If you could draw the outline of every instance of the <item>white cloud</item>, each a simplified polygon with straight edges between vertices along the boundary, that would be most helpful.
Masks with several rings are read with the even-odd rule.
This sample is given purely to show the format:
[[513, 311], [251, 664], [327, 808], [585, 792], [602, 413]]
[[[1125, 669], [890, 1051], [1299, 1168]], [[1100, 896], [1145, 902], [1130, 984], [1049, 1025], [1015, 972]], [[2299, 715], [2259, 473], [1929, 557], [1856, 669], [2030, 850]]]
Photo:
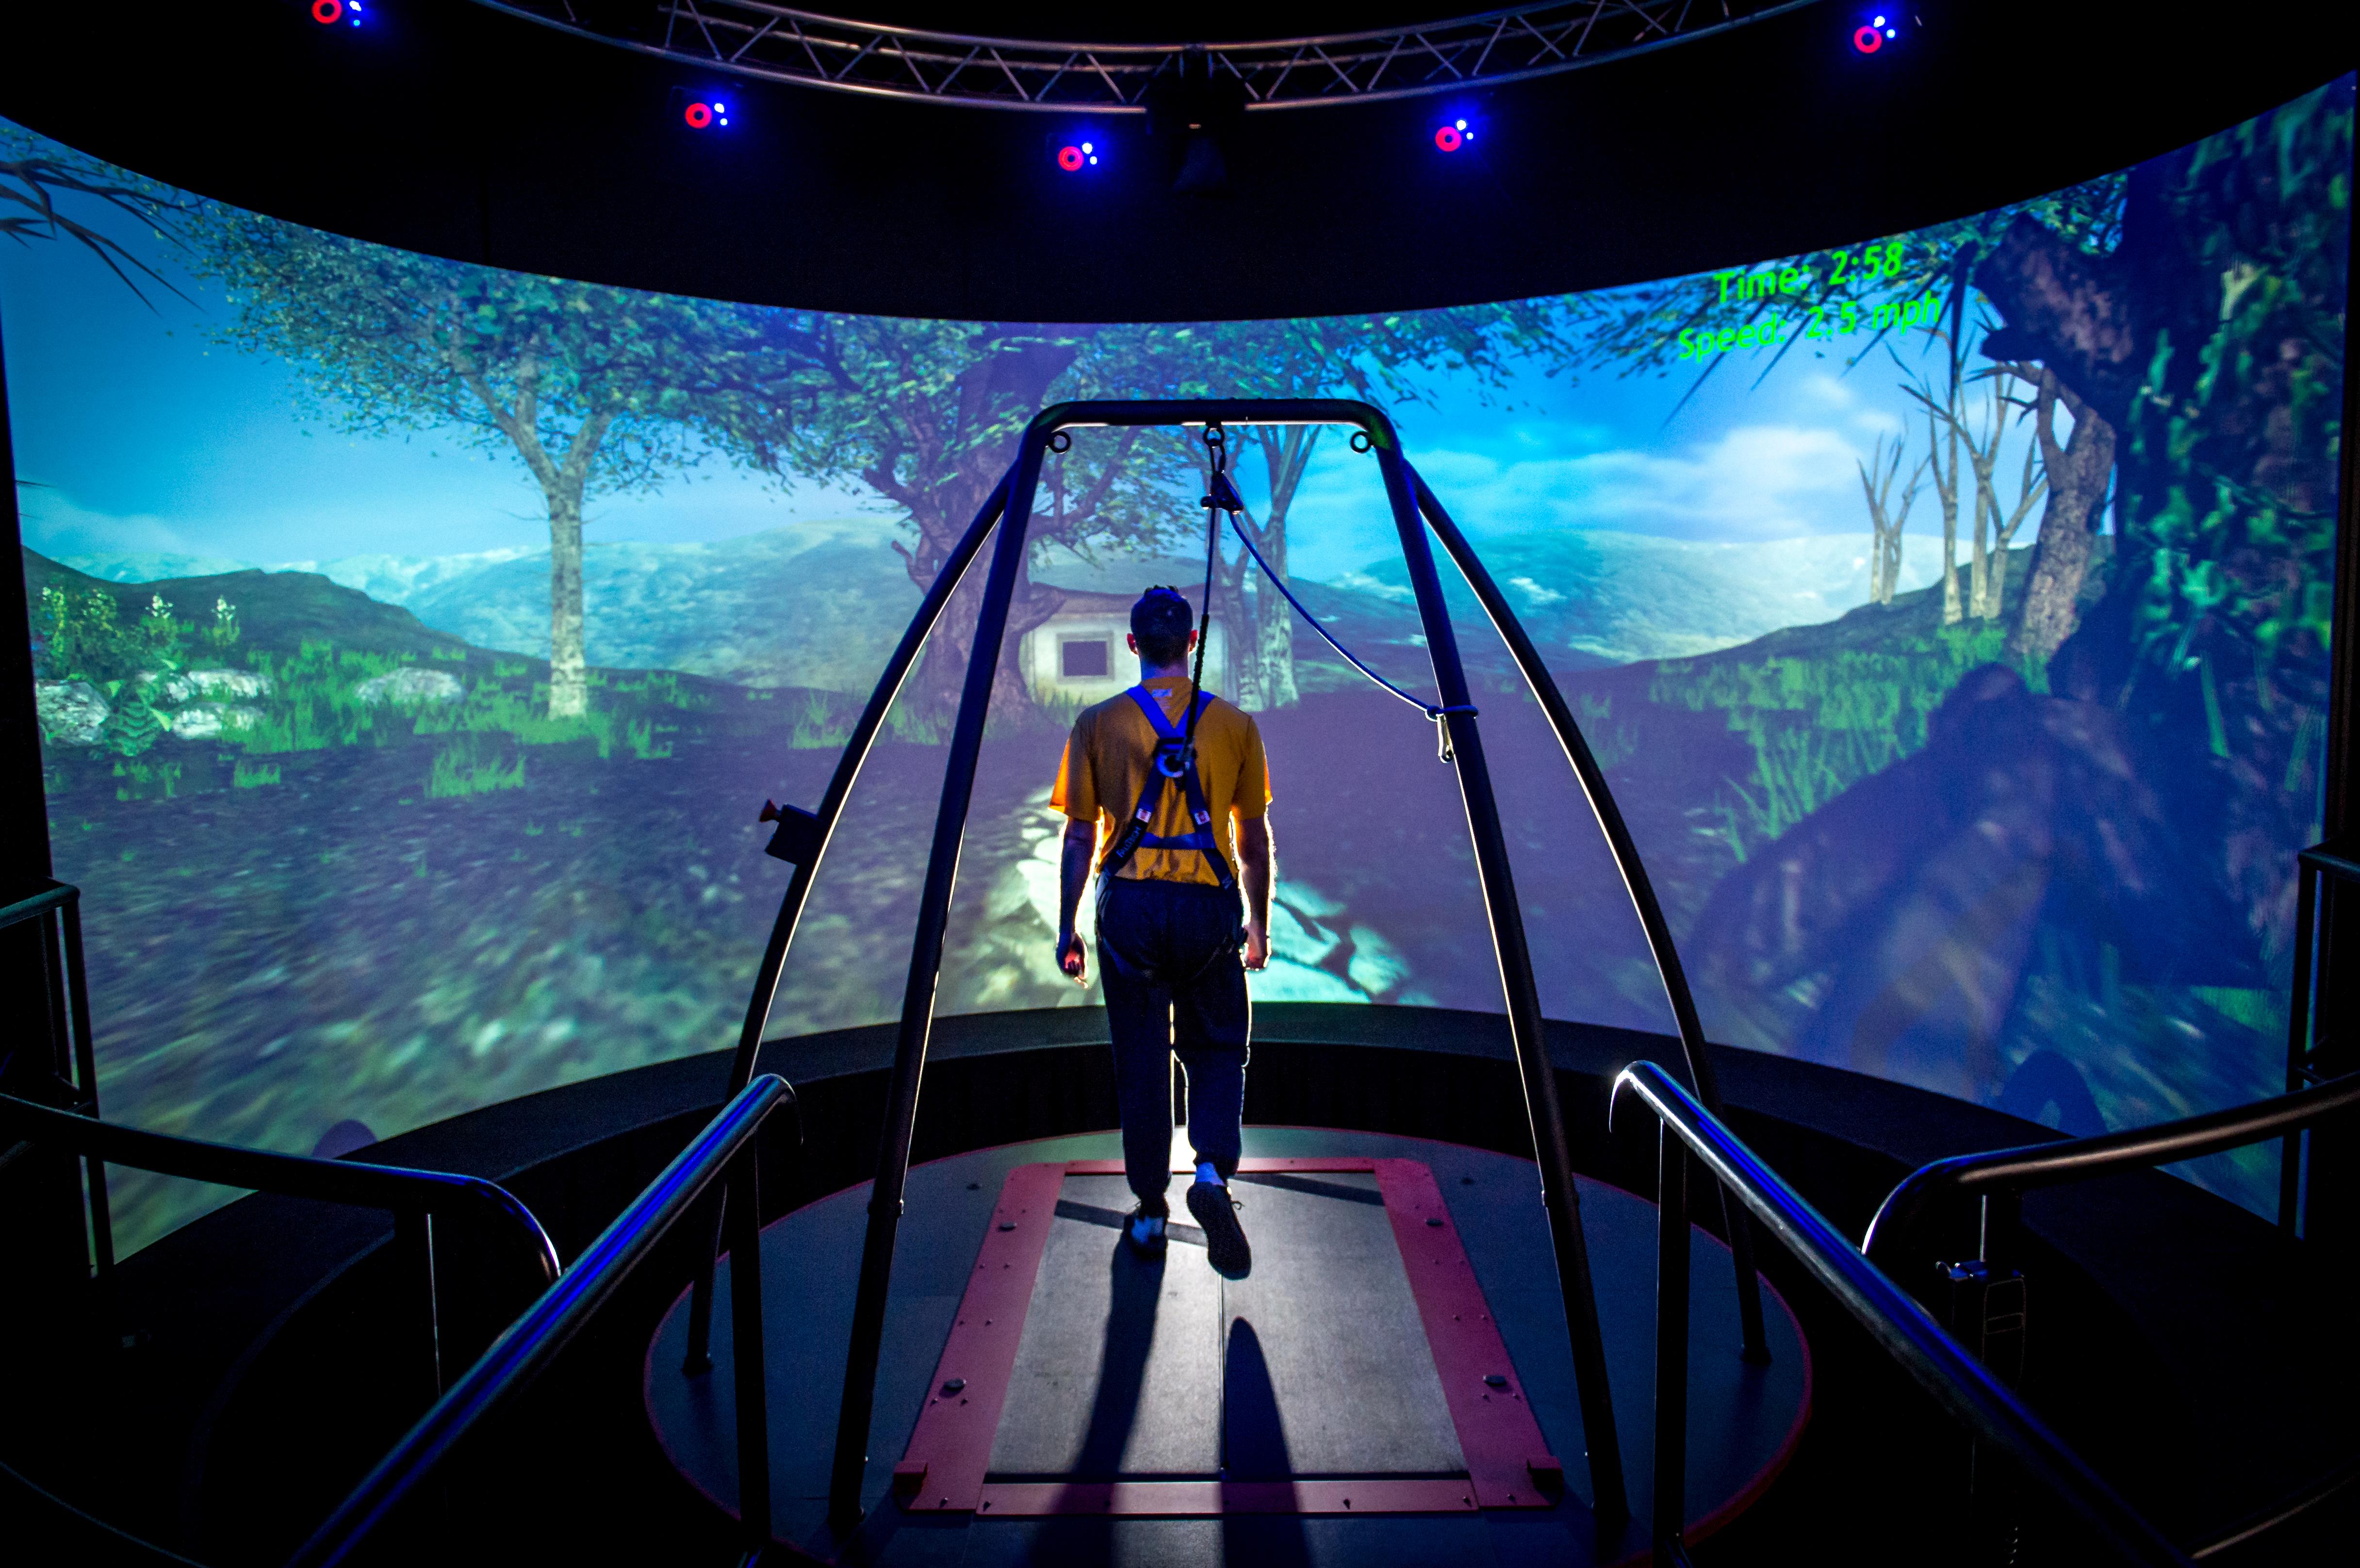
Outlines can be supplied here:
[[63, 491], [39, 485], [19, 485], [17, 495], [21, 533], [25, 545], [49, 558], [96, 553], [139, 553], [206, 554], [211, 547], [204, 540], [191, 539], [170, 519], [152, 513], [110, 514], [82, 506]]
[[1715, 540], [1752, 540], [1857, 528], [1856, 448], [1831, 429], [1788, 425], [1751, 425], [1732, 430], [1712, 442], [1671, 455], [1622, 448], [1573, 457], [1503, 464], [1469, 453], [1437, 453], [1423, 466], [1465, 526], [1493, 533], [1539, 528], [1588, 528]]

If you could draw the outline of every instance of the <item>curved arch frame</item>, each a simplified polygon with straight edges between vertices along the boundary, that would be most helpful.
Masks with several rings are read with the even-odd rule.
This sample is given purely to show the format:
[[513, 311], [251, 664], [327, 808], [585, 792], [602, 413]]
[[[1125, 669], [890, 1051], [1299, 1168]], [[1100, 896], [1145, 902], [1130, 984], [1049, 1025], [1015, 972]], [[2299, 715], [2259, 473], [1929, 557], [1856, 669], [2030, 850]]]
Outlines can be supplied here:
[[[1568, 756], [1623, 877], [1661, 975], [1699, 1099], [1717, 1111], [1720, 1099], [1692, 997], [1660, 906], [1610, 789], [1564, 699], [1505, 599], [1429, 487], [1406, 462], [1388, 416], [1357, 399], [1064, 402], [1043, 409], [1021, 435], [1015, 463], [951, 553], [880, 678], [814, 814], [797, 813], [773, 849], [797, 863], [759, 971], [729, 1078], [733, 1094], [750, 1080], [794, 931], [847, 799], [889, 710], [956, 590], [998, 529], [945, 773], [903, 998], [890, 1096], [868, 1219], [835, 1453], [828, 1517], [840, 1533], [858, 1522], [890, 1274], [951, 898], [1011, 596], [1026, 547], [1034, 493], [1051, 437], [1071, 428], [1255, 424], [1343, 424], [1364, 431], [1377, 458], [1420, 613], [1475, 851], [1553, 1241], [1588, 1444], [1595, 1511], [1602, 1528], [1617, 1528], [1628, 1516], [1627, 1497], [1567, 1136], [1517, 897], [1470, 691], [1426, 530], [1431, 527], [1501, 634]], [[1748, 1225], [1731, 1216], [1748, 1359], [1763, 1358], [1760, 1303]], [[706, 1367], [711, 1281], [710, 1252], [694, 1290], [687, 1372]]]

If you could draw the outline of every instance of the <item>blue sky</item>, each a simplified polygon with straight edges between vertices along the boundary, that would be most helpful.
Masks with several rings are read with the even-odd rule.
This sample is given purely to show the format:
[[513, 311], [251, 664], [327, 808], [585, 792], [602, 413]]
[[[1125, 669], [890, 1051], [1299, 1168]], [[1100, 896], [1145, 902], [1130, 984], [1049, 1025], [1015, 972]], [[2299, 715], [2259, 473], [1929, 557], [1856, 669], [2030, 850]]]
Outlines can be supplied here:
[[[510, 452], [482, 448], [457, 430], [388, 438], [350, 437], [303, 398], [285, 365], [213, 345], [208, 328], [226, 318], [217, 293], [176, 275], [193, 304], [150, 287], [151, 310], [77, 244], [42, 240], [0, 247], [0, 317], [23, 514], [26, 542], [49, 555], [151, 550], [267, 564], [377, 553], [431, 556], [545, 544], [540, 494]], [[1847, 372], [1840, 354], [1795, 351], [1755, 387], [1767, 353], [1740, 351], [1684, 406], [1694, 365], [1660, 376], [1523, 377], [1488, 405], [1470, 387], [1445, 385], [1434, 403], [1396, 411], [1410, 454], [1470, 533], [1492, 537], [1537, 528], [1602, 528], [1694, 539], [1743, 541], [1868, 530], [1855, 466], [1909, 411], [1896, 370], [1882, 356]], [[607, 496], [590, 506], [591, 540], [705, 541], [879, 507], [864, 492], [776, 485], [712, 458], [650, 497]], [[1395, 549], [1373, 465], [1332, 437], [1323, 443], [1290, 523], [1292, 566], [1313, 578], [1339, 576]], [[170, 272], [148, 237], [120, 222], [107, 225]], [[1930, 493], [1911, 516], [1913, 536], [1939, 528]]]

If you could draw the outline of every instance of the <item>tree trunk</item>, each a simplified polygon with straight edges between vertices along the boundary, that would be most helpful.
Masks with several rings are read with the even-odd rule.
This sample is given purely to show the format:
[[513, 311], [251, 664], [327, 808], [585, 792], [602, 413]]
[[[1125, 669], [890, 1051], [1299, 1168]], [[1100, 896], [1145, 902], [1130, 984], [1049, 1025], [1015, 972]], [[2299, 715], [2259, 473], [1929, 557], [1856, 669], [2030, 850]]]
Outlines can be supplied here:
[[1954, 431], [1951, 437], [1951, 484], [1941, 494], [1943, 518], [1943, 565], [1942, 623], [1946, 626], [1956, 625], [1963, 618], [1959, 583], [1957, 557], [1958, 539], [1956, 480], [1957, 465], [1956, 438]]
[[563, 482], [549, 492], [551, 627], [549, 716], [554, 718], [580, 717], [588, 712], [583, 574], [583, 485], [577, 479], [569, 485]]
[[[1013, 450], [1012, 443], [945, 450], [943, 435], [930, 428], [903, 452], [912, 473], [900, 473], [891, 461], [864, 475], [876, 490], [904, 506], [919, 536], [914, 548], [899, 546], [912, 581], [923, 589], [934, 583], [948, 555], [996, 485]], [[945, 735], [956, 714], [975, 637], [992, 544], [987, 544], [945, 610], [902, 697], [902, 706], [924, 727]], [[960, 428], [987, 428], [993, 419], [1042, 406], [1049, 388], [1072, 365], [1076, 352], [1070, 343], [1033, 343], [984, 355], [957, 377], [956, 400]], [[1029, 582], [1029, 558], [1016, 583], [994, 689], [991, 713], [1000, 719], [1029, 715], [1036, 707], [1017, 659], [1023, 635], [1046, 621], [1065, 603], [1062, 592]], [[1030, 534], [1038, 540], [1043, 519], [1036, 510]], [[1005, 328], [980, 329], [978, 336], [989, 337]]]
[[2050, 372], [2048, 382], [2073, 417], [2073, 430], [2064, 444], [2055, 441], [2052, 414], [2045, 410], [2038, 429], [2048, 490], [2022, 615], [2011, 639], [2011, 653], [2046, 662], [2078, 626], [2079, 599], [2094, 548], [2096, 520], [2109, 486], [2114, 467], [2115, 437], [2114, 427]]
[[[1255, 648], [1251, 656], [1256, 668], [1258, 690], [1264, 708], [1292, 706], [1299, 702], [1293, 659], [1293, 610], [1275, 588], [1264, 583], [1259, 595]], [[1273, 571], [1283, 579], [1287, 575], [1283, 522], [1271, 528], [1263, 551]]]

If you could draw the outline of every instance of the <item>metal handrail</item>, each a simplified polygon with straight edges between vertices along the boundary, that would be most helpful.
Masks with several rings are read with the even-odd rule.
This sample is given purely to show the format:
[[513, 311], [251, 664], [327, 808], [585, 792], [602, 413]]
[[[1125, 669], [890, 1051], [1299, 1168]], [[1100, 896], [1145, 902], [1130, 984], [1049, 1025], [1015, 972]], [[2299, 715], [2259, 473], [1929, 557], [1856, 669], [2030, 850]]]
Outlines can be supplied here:
[[[2329, 1005], [2327, 968], [2321, 949], [2333, 947], [2336, 885], [2360, 883], [2360, 841], [2346, 833], [2322, 841], [2299, 853], [2296, 865], [2297, 920], [2291, 970], [2285, 1086], [2289, 1093], [2343, 1073], [2322, 1072], [2325, 1046], [2315, 1025]], [[2281, 1153], [2278, 1225], [2290, 1236], [2302, 1230], [2304, 1200], [2302, 1135], [2300, 1129], [2287, 1133]]]
[[1872, 1258], [1892, 1258], [1932, 1208], [1947, 1198], [2009, 1194], [2195, 1158], [2277, 1138], [2360, 1105], [2360, 1073], [2263, 1101], [2147, 1127], [1954, 1157], [1930, 1162], [1904, 1178], [1882, 1202], [1863, 1238], [1863, 1250]]
[[[40, 925], [42, 982], [46, 996], [50, 1050], [48, 1069], [52, 1092], [62, 1090], [64, 1107], [93, 1119], [101, 1114], [77, 886], [41, 877], [32, 892], [0, 907], [0, 931], [38, 920]], [[83, 1198], [91, 1260], [103, 1288], [110, 1288], [115, 1263], [110, 1203], [104, 1161], [85, 1156]], [[0, 1153], [0, 1168], [5, 1168], [30, 1146], [21, 1143]]]
[[768, 1540], [770, 1515], [759, 1308], [759, 1210], [752, 1140], [770, 1113], [793, 1100], [793, 1090], [778, 1075], [765, 1073], [741, 1091], [429, 1410], [368, 1474], [290, 1560], [290, 1568], [322, 1568], [343, 1561], [420, 1485], [475, 1424], [533, 1381], [727, 1169], [734, 1190], [728, 1209], [733, 1261], [733, 1344], [738, 1429], [741, 1522], [752, 1543]]
[[226, 1186], [414, 1214], [469, 1210], [486, 1214], [518, 1239], [519, 1253], [529, 1253], [544, 1283], [557, 1281], [562, 1271], [554, 1247], [531, 1210], [500, 1186], [483, 1179], [452, 1173], [277, 1153], [131, 1128], [0, 1094], [0, 1127], [10, 1127], [29, 1142], [59, 1144], [82, 1156], [171, 1176]]
[[1679, 1537], [1685, 1456], [1684, 1381], [1687, 1339], [1687, 1171], [1690, 1160], [1699, 1162], [1846, 1310], [1893, 1360], [1981, 1442], [2011, 1457], [2024, 1473], [2099, 1531], [2126, 1562], [2189, 1568], [2190, 1560], [2083, 1462], [1990, 1371], [1659, 1065], [1640, 1061], [1624, 1069], [1614, 1083], [1609, 1117], [1627, 1093], [1642, 1100], [1659, 1119], [1663, 1138], [1659, 1264], [1655, 1540], [1657, 1563], [1685, 1561]]

